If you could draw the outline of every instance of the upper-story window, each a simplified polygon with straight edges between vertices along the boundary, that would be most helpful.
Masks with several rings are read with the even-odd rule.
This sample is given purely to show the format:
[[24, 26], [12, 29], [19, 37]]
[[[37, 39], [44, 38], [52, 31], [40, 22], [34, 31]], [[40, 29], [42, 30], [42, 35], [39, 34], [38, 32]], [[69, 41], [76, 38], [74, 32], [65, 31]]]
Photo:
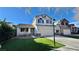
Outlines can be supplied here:
[[65, 24], [68, 25], [68, 23]]
[[49, 23], [49, 20], [46, 20], [46, 23]]
[[52, 20], [51, 19], [50, 24], [52, 24]]
[[41, 18], [39, 18], [38, 21], [38, 23], [44, 23], [44, 20]]
[[46, 20], [46, 23], [52, 24], [52, 21], [50, 20]]
[[62, 23], [61, 21], [61, 25], [64, 25], [63, 21]]

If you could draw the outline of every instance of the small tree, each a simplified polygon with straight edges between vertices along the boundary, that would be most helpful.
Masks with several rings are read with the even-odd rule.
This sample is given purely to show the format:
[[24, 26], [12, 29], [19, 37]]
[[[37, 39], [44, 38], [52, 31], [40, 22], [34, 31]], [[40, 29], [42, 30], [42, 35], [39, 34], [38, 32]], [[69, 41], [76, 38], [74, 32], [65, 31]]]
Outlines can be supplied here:
[[5, 20], [1, 21], [0, 22], [0, 42], [6, 41], [7, 40], [13, 37], [13, 31], [14, 29], [6, 22], [5, 21]]

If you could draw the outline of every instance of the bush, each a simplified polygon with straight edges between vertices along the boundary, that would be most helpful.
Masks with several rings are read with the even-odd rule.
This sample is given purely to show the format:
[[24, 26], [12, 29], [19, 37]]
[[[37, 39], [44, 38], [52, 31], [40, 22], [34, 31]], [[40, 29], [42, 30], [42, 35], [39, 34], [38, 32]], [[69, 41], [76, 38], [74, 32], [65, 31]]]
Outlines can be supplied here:
[[13, 37], [14, 35], [13, 29], [14, 30], [10, 25], [7, 24], [7, 23], [3, 21], [1, 21], [0, 24], [0, 43], [9, 39]]

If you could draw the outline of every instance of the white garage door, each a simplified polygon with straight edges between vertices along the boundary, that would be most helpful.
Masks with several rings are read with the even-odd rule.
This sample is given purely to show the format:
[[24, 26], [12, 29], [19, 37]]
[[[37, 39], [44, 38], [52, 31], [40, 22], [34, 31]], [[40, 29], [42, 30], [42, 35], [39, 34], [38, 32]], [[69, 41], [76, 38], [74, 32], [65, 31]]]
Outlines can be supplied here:
[[71, 34], [70, 29], [64, 29], [63, 32], [64, 35], [70, 35]]
[[53, 35], [53, 26], [37, 26], [38, 30], [41, 34], [42, 36], [46, 36]]

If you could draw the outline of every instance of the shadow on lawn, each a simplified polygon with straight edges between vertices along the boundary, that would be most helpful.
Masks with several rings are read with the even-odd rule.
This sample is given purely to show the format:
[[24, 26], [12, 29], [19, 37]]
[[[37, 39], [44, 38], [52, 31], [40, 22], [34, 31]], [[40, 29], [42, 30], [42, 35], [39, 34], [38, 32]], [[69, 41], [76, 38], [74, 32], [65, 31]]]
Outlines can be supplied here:
[[2, 49], [6, 50], [7, 51], [48, 51], [54, 48], [51, 46], [46, 45], [46, 44], [37, 43], [33, 40], [35, 39], [10, 39], [12, 40], [8, 40], [4, 45], [3, 43]]
[[76, 36], [68, 35], [62, 35], [62, 36], [71, 38], [78, 39], [79, 39], [79, 36], [74, 35]]

